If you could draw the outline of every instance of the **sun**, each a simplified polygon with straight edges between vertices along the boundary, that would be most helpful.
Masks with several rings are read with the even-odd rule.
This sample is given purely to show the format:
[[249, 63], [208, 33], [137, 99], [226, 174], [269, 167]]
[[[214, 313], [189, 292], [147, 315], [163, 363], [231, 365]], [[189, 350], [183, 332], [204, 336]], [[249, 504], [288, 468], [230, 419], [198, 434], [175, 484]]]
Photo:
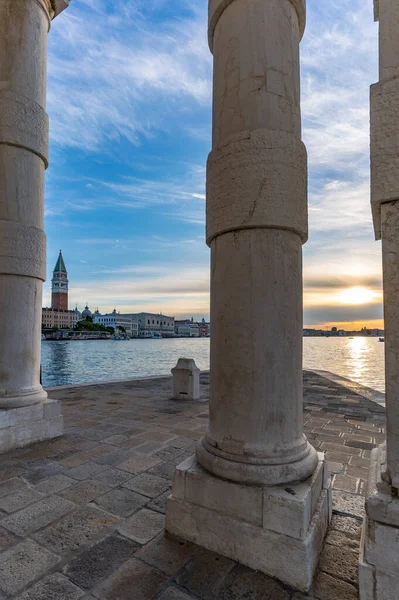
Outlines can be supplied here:
[[373, 292], [363, 287], [353, 287], [345, 290], [339, 295], [339, 299], [342, 304], [351, 304], [355, 305], [360, 304], [365, 304], [370, 302], [374, 299], [375, 295]]

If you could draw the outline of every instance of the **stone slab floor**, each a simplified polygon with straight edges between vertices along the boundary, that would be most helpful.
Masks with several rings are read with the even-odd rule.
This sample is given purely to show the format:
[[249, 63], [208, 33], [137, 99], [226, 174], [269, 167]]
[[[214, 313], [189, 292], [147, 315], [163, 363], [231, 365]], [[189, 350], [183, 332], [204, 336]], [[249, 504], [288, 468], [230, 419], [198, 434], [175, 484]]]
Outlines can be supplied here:
[[[168, 377], [127, 382], [59, 389], [51, 392], [51, 397], [62, 400], [66, 428], [65, 437], [0, 456], [0, 597], [22, 600], [153, 600], [303, 600], [308, 597], [319, 600], [354, 600], [358, 598], [357, 569], [359, 542], [370, 450], [384, 439], [384, 409], [353, 391], [308, 371], [305, 375], [305, 430], [313, 444], [328, 455], [334, 488], [334, 515], [313, 588], [309, 595], [298, 594], [274, 580], [196, 546], [164, 535], [164, 514], [175, 466], [194, 452], [195, 442], [205, 432], [208, 415], [208, 403], [177, 402], [170, 400], [171, 381]], [[208, 396], [208, 374], [201, 375], [203, 400]]]

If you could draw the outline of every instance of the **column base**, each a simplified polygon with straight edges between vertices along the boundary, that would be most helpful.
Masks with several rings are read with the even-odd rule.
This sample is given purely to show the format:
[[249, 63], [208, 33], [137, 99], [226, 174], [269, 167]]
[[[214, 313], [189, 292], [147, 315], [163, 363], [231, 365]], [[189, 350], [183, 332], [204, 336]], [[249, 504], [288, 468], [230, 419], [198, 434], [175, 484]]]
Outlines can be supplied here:
[[387, 477], [383, 475], [385, 470], [386, 454], [386, 446], [382, 445], [372, 451], [366, 505], [367, 516], [364, 521], [359, 562], [359, 582], [360, 600], [397, 600], [399, 596], [399, 499], [397, 490], [389, 486], [386, 482]]
[[35, 405], [18, 408], [0, 409], [0, 453], [23, 447], [33, 443], [61, 436], [63, 433], [63, 418], [61, 412], [61, 402], [54, 400], [45, 400], [47, 401]]
[[280, 487], [250, 486], [220, 479], [210, 474], [201, 467], [194, 456], [177, 467], [174, 478], [172, 493], [167, 502], [166, 519], [166, 530], [172, 534], [202, 546], [280, 580], [298, 590], [306, 591], [310, 588], [331, 516], [331, 483], [328, 475], [327, 464], [323, 454], [318, 454], [319, 460], [314, 474], [303, 482]]

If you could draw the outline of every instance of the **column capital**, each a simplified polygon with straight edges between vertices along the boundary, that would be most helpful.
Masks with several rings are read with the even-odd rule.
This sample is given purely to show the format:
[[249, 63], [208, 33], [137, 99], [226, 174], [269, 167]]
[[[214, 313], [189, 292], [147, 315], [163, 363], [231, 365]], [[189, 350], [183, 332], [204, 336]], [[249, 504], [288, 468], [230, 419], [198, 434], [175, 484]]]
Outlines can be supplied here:
[[[208, 12], [209, 16], [208, 39], [210, 49], [213, 54], [213, 39], [216, 26], [224, 10], [234, 1], [239, 1], [237, 0], [209, 0], [209, 8]], [[300, 35], [300, 41], [302, 38], [305, 30], [306, 22], [306, 0], [288, 0], [295, 8], [298, 15]], [[378, 3], [378, 0], [374, 1]], [[286, 0], [279, 0], [282, 1]]]
[[51, 19], [53, 19], [56, 17], [64, 10], [69, 6], [70, 0], [44, 0], [44, 3], [47, 9]]

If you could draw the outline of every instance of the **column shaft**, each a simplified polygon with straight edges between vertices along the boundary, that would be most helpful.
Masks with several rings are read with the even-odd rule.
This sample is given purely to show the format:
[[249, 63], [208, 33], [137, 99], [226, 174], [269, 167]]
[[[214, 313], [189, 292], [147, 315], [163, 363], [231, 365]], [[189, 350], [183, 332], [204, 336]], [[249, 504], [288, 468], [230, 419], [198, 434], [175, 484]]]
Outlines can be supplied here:
[[214, 59], [213, 146], [208, 162], [207, 197], [207, 239], [211, 249], [211, 315], [212, 319], [210, 424], [207, 434], [198, 446], [197, 457], [202, 466], [215, 475], [235, 481], [273, 485], [305, 479], [315, 470], [318, 461], [316, 453], [303, 435], [302, 416], [302, 244], [307, 238], [307, 174], [306, 151], [301, 141], [299, 64], [299, 47], [304, 5], [290, 0], [236, 0], [230, 3], [210, 2], [210, 38]]
[[384, 305], [385, 329], [385, 364], [386, 386], [387, 434], [387, 461], [389, 481], [395, 488], [399, 489], [399, 307], [398, 303], [399, 293], [399, 202], [382, 203], [381, 212], [382, 238], [383, 268]]
[[0, 310], [2, 317], [0, 324], [0, 408], [14, 408], [38, 403], [46, 399], [47, 395], [40, 384], [40, 359], [42, 284], [45, 278], [45, 235], [43, 231], [44, 173], [47, 163], [48, 120], [45, 112], [47, 35], [50, 25], [49, 2], [42, 0], [0, 0]]

